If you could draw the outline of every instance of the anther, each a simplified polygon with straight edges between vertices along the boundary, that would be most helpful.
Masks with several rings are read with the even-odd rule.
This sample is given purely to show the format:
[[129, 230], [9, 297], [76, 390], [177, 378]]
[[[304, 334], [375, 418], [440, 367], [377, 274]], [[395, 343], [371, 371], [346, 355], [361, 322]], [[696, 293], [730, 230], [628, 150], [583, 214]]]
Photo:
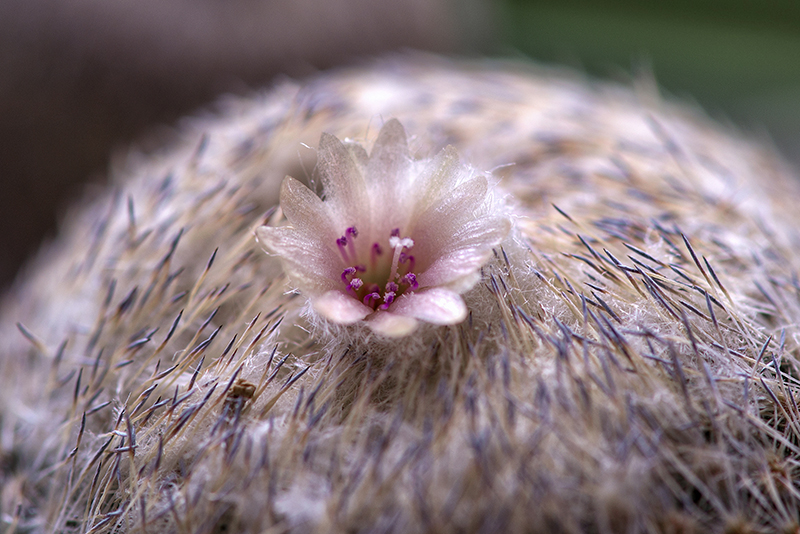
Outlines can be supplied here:
[[353, 278], [349, 283], [347, 287], [347, 289], [352, 289], [356, 291], [363, 285], [363, 281], [359, 278]]
[[387, 292], [384, 296], [384, 302], [380, 307], [381, 310], [387, 310], [392, 303], [395, 297], [395, 293], [393, 292]]
[[363, 298], [363, 303], [369, 307], [373, 307], [373, 301], [375, 300], [379, 300], [381, 295], [377, 292], [373, 292], [368, 294]]
[[342, 281], [342, 282], [347, 283], [349, 282], [347, 278], [349, 276], [353, 276], [356, 272], [356, 268], [354, 267], [349, 267], [343, 270], [341, 277]]
[[414, 273], [409, 272], [402, 279], [404, 283], [408, 285], [411, 291], [417, 290], [419, 286]]

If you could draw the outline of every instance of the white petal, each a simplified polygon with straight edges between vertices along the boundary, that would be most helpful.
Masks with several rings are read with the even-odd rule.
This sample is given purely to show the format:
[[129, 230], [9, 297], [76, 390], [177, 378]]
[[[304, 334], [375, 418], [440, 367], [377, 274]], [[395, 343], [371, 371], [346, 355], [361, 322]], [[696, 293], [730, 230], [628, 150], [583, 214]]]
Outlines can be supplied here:
[[365, 171], [368, 163], [369, 157], [365, 149], [359, 143], [348, 141], [344, 141], [343, 143], [345, 147], [349, 152], [362, 173]]
[[455, 292], [461, 294], [473, 288], [481, 279], [481, 274], [479, 270], [476, 270], [461, 277], [449, 281], [442, 286]]
[[396, 180], [397, 174], [407, 167], [410, 161], [410, 157], [405, 130], [397, 119], [389, 119], [381, 129], [371, 151], [367, 174], [370, 180], [379, 180], [382, 185], [392, 185]]
[[478, 250], [470, 248], [470, 249], [455, 251], [448, 255], [439, 258], [421, 274], [417, 276], [417, 281], [421, 288], [447, 285], [469, 275], [480, 269], [480, 268], [490, 257], [492, 253], [491, 250]]
[[336, 262], [337, 258], [315, 238], [307, 235], [290, 226], [277, 227], [261, 226], [255, 230], [257, 240], [264, 250], [269, 254], [280, 256], [287, 274], [294, 284], [302, 291], [314, 293], [323, 288], [327, 289], [339, 279], [343, 267]]
[[355, 298], [339, 290], [333, 290], [311, 300], [314, 309], [319, 313], [328, 319], [336, 323], [343, 324], [351, 324], [360, 321], [374, 311], [360, 302]]
[[449, 242], [453, 234], [459, 231], [467, 221], [474, 220], [476, 211], [484, 202], [487, 194], [488, 184], [484, 176], [480, 176], [472, 179], [462, 184], [445, 197], [429, 204], [425, 212], [417, 213], [413, 216], [414, 226], [412, 237], [420, 246], [414, 252], [424, 255], [434, 254]]
[[395, 314], [413, 317], [434, 324], [441, 325], [458, 324], [467, 317], [468, 310], [462, 298], [456, 292], [440, 287], [436, 287], [410, 294], [403, 295], [390, 307], [390, 311]]
[[416, 209], [418, 214], [424, 213], [434, 203], [438, 201], [453, 190], [456, 180], [460, 177], [463, 167], [459, 165], [460, 161], [457, 150], [452, 145], [448, 145], [435, 156], [426, 166], [419, 175], [414, 183], [414, 190], [419, 193]]
[[366, 179], [378, 212], [384, 211], [403, 199], [398, 198], [409, 185], [406, 176], [410, 163], [410, 159], [405, 130], [397, 119], [391, 119], [384, 124], [380, 131], [371, 151], [366, 172]]
[[490, 215], [475, 219], [464, 224], [452, 235], [450, 239], [440, 251], [444, 254], [469, 247], [487, 249], [497, 245], [502, 241], [509, 232], [511, 228], [511, 222], [509, 218], [503, 215]]
[[491, 248], [499, 244], [510, 231], [510, 222], [507, 217], [491, 216], [475, 220], [465, 225], [455, 234], [439, 246], [438, 250], [431, 250], [428, 242], [416, 241], [420, 246], [415, 247], [415, 252], [419, 252], [418, 261], [433, 257], [433, 262], [421, 265], [422, 272], [416, 278], [421, 287], [437, 286], [450, 283], [477, 270], [488, 260], [492, 253]]
[[[359, 214], [369, 214], [370, 202], [365, 182], [351, 151], [347, 149], [341, 141], [331, 134], [323, 133], [320, 139], [317, 167], [315, 171], [323, 186], [325, 197], [325, 201], [337, 215], [347, 225], [355, 224], [364, 219], [359, 219]], [[336, 231], [344, 231], [336, 227]]]
[[281, 186], [280, 198], [281, 208], [292, 226], [303, 232], [319, 236], [323, 241], [327, 240], [334, 244], [338, 236], [334, 235], [333, 225], [326, 207], [320, 198], [301, 182], [287, 175]]
[[407, 335], [414, 331], [418, 325], [418, 321], [412, 317], [402, 315], [398, 315], [387, 311], [379, 311], [367, 320], [367, 323], [374, 332], [389, 337], [402, 337]]

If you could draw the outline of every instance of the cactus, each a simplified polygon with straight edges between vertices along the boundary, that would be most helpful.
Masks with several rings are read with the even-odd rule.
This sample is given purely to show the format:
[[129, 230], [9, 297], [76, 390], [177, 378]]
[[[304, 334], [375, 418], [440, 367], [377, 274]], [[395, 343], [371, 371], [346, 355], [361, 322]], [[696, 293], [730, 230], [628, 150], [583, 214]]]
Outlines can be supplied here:
[[[401, 56], [321, 75], [301, 83], [283, 82], [263, 94], [223, 101], [217, 110], [183, 124], [181, 139], [158, 154], [131, 155], [113, 171], [110, 186], [70, 211], [56, 240], [45, 246], [4, 299], [0, 324], [0, 508], [3, 532], [796, 532], [800, 526], [800, 410], [800, 316], [798, 183], [777, 155], [682, 105], [665, 101], [656, 95], [516, 62], [453, 62], [438, 58]], [[467, 309], [438, 322], [432, 313], [401, 335], [386, 336], [367, 319], [337, 321], [335, 310], [319, 307], [316, 281], [298, 283], [285, 257], [263, 254], [255, 229], [298, 224], [298, 206], [279, 196], [283, 180], [316, 206], [341, 193], [322, 181], [336, 158], [316, 157], [319, 138], [344, 140], [355, 162], [364, 162], [382, 127], [399, 120], [408, 135], [406, 161], [414, 167], [456, 153], [490, 200], [427, 219], [467, 227], [473, 219], [509, 227], [491, 232], [468, 263], [470, 282], [453, 293]], [[356, 266], [342, 275], [343, 290], [372, 306], [358, 317], [384, 317], [358, 283]], [[396, 235], [397, 254], [425, 249], [417, 236]], [[397, 301], [422, 293], [408, 280]], [[439, 227], [419, 234], [438, 239]], [[394, 277], [399, 259], [384, 269]]]

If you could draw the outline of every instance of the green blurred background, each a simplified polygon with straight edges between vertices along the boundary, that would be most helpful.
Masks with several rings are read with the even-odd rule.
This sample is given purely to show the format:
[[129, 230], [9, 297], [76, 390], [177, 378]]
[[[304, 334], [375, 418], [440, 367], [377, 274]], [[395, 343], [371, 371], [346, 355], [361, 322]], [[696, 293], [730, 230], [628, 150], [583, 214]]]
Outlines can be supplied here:
[[763, 142], [772, 143], [796, 165], [800, 167], [800, 0], [683, 0], [661, 1], [611, 0], [504, 0], [495, 4], [497, 27], [504, 52], [571, 66], [596, 76], [630, 83], [636, 76], [653, 76], [665, 95], [696, 103], [714, 118], [737, 125]]

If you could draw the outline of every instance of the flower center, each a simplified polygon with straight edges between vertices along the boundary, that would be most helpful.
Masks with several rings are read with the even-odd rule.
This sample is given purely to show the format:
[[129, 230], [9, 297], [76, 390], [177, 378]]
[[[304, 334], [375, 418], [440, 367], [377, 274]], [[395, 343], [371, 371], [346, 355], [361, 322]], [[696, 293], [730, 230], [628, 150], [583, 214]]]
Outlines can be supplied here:
[[358, 232], [354, 225], [347, 228], [344, 235], [335, 241], [347, 267], [340, 276], [347, 292], [374, 310], [387, 310], [394, 300], [404, 293], [416, 291], [418, 285], [414, 271], [415, 259], [409, 252], [414, 245], [413, 240], [407, 237], [401, 237], [399, 228], [393, 229], [388, 238], [388, 250], [375, 241], [369, 248], [369, 260], [365, 261], [359, 254], [356, 243]]

